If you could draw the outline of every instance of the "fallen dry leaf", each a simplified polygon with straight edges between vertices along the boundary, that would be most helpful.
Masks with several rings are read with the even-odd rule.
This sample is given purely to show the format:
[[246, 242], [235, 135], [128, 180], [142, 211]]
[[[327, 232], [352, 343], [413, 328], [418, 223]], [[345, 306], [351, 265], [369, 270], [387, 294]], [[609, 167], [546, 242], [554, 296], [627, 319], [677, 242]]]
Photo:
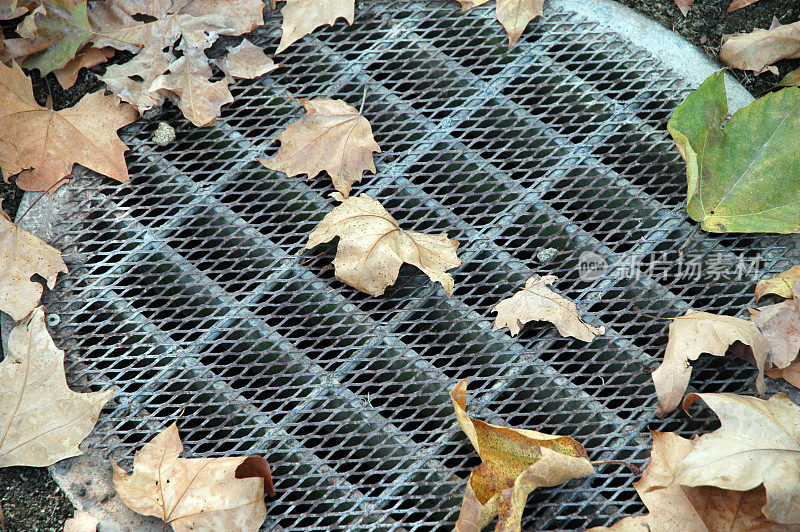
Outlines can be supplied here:
[[86, 95], [73, 107], [57, 111], [39, 106], [33, 96], [31, 81], [15, 63], [11, 68], [0, 64], [0, 163], [6, 182], [14, 175], [19, 174], [15, 183], [24, 190], [54, 192], [60, 179], [71, 174], [73, 164], [77, 163], [121, 182], [129, 181], [124, 153], [129, 148], [117, 137], [116, 130], [136, 120], [136, 110], [127, 104], [115, 105], [112, 97], [103, 96], [103, 90]]
[[766, 490], [766, 502], [762, 509], [765, 516], [773, 522], [796, 525], [800, 523], [800, 408], [784, 394], [775, 394], [767, 400], [733, 394], [691, 394], [684, 401], [684, 410], [700, 398], [720, 417], [721, 427], [712, 433], [701, 436], [692, 450], [676, 467], [676, 482], [686, 486], [709, 486], [740, 491], [752, 490], [763, 483]]
[[309, 34], [321, 25], [333, 25], [338, 18], [345, 18], [349, 25], [353, 25], [354, 17], [354, 8], [355, 0], [288, 0], [282, 10], [283, 20], [282, 28], [283, 33], [276, 53], [280, 53], [302, 37]]
[[227, 76], [237, 78], [251, 79], [265, 74], [277, 68], [277, 66], [272, 59], [266, 56], [263, 49], [254, 45], [245, 38], [238, 46], [231, 49], [226, 57], [216, 63]]
[[796, 359], [800, 348], [800, 283], [794, 290], [795, 298], [779, 303], [759, 308], [755, 310], [750, 309], [751, 319], [758, 327], [769, 344], [771, 362], [778, 368], [785, 368]]
[[420, 268], [432, 281], [441, 283], [447, 296], [451, 297], [454, 287], [454, 279], [445, 271], [462, 265], [456, 254], [458, 242], [448, 239], [445, 233], [433, 235], [401, 229], [396, 221], [379, 202], [364, 194], [347, 198], [336, 192], [330, 196], [342, 203], [327, 214], [310, 236], [305, 249], [309, 249], [338, 237], [340, 238], [334, 263], [336, 279], [375, 297], [383, 294], [386, 288], [395, 283], [403, 262]]
[[548, 275], [540, 278], [531, 277], [526, 282], [525, 287], [512, 297], [505, 299], [495, 306], [493, 310], [497, 314], [492, 331], [508, 327], [512, 336], [518, 334], [523, 326], [530, 321], [547, 321], [555, 324], [560, 334], [576, 338], [586, 342], [591, 342], [596, 336], [605, 334], [605, 327], [594, 327], [587, 324], [578, 316], [576, 305], [562, 296], [552, 291], [548, 286], [557, 280], [556, 276]]
[[29, 12], [31, 8], [28, 7], [36, 4], [33, 2], [27, 2], [20, 0], [0, 0], [0, 20], [11, 20], [22, 16]]
[[748, 491], [732, 491], [709, 486], [688, 487], [676, 484], [674, 474], [675, 468], [695, 446], [696, 440], [685, 439], [673, 433], [651, 431], [653, 442], [650, 462], [639, 481], [634, 482], [634, 486], [650, 513], [646, 515], [628, 517], [616, 523], [611, 527], [596, 527], [586, 532], [599, 532], [604, 530], [653, 532], [679, 530], [683, 532], [712, 532], [735, 531], [789, 532], [791, 527], [766, 521], [761, 510], [766, 501], [766, 492], [762, 485]]
[[795, 265], [775, 277], [759, 280], [755, 289], [755, 296], [757, 301], [766, 294], [774, 294], [784, 298], [792, 298], [792, 288], [795, 280], [800, 280], [800, 266]]
[[[139, 450], [134, 457], [134, 471], [131, 475], [112, 461], [114, 487], [124, 503], [137, 513], [160, 518], [176, 532], [193, 531], [258, 531], [266, 517], [266, 509], [264, 501], [265, 482], [271, 487], [271, 477], [250, 476], [238, 477], [236, 471], [248, 458], [244, 457], [204, 458], [180, 458], [183, 449], [176, 423], [173, 423]], [[261, 457], [250, 457], [262, 461]]]
[[289, 177], [306, 173], [310, 179], [324, 170], [329, 174], [335, 187], [345, 198], [349, 196], [353, 183], [361, 180], [362, 174], [367, 170], [376, 173], [372, 152], [382, 152], [375, 141], [370, 124], [356, 109], [343, 101], [326, 98], [315, 98], [311, 100], [300, 99], [307, 112], [305, 116], [288, 126], [285, 131], [276, 137], [281, 143], [278, 154], [273, 158], [259, 161], [267, 168], [286, 173]]
[[796, 86], [800, 87], [800, 68], [799, 68], [789, 73], [780, 81], [779, 86]]
[[[513, 46], [518, 40], [530, 22], [535, 18], [543, 15], [543, 8], [544, 0], [496, 0], [496, 19], [504, 26], [509, 37], [509, 48]], [[456, 0], [461, 4], [462, 10], [465, 11], [485, 3], [489, 0]]]
[[763, 394], [765, 387], [763, 376], [769, 352], [769, 346], [756, 325], [752, 322], [736, 318], [689, 310], [685, 315], [673, 319], [669, 328], [668, 342], [663, 362], [652, 374], [658, 398], [657, 417], [663, 417], [678, 406], [689, 383], [692, 368], [689, 362], [697, 359], [701, 354], [706, 353], [716, 356], [724, 356], [730, 345], [737, 341], [750, 346], [758, 369], [756, 384], [758, 391]]
[[800, 360], [795, 360], [788, 366], [784, 368], [775, 368], [769, 369], [765, 372], [769, 377], [777, 379], [782, 378], [794, 386], [800, 389]]
[[74, 517], [67, 519], [65, 523], [63, 532], [96, 532], [99, 520], [87, 512], [80, 510], [75, 510]]
[[675, 2], [684, 17], [686, 17], [691, 7], [695, 0], [675, 0]]
[[792, 24], [774, 25], [768, 30], [758, 29], [746, 34], [738, 34], [731, 36], [726, 36], [720, 51], [719, 58], [722, 63], [743, 70], [751, 70], [758, 74], [768, 70], [778, 74], [777, 69], [771, 65], [780, 60], [800, 57], [800, 21]]
[[[209, 79], [212, 74], [205, 51], [220, 35], [239, 35], [250, 31], [263, 24], [261, 0], [153, 0], [145, 3], [135, 0], [110, 0], [106, 2], [97, 2], [89, 15], [98, 35], [91, 40], [97, 48], [108, 46], [137, 54], [126, 63], [109, 66], [101, 78], [115, 95], [143, 111], [162, 104], [167, 97], [173, 100], [191, 122], [199, 127], [213, 124], [220, 113], [221, 106], [232, 101], [226, 80], [212, 83]], [[140, 21], [142, 16], [155, 18], [150, 21]]]
[[758, 0], [733, 0], [726, 11], [731, 12], [742, 8], [752, 4], [758, 2]]
[[14, 224], [2, 208], [2, 200], [0, 200], [0, 310], [10, 315], [16, 322], [29, 315], [37, 306], [43, 292], [42, 284], [31, 280], [34, 273], [42, 276], [46, 281], [49, 288], [53, 289], [59, 272], [67, 273], [68, 269], [61, 256], [61, 252], [50, 246], [42, 240]]
[[39, 307], [33, 311], [28, 319], [20, 323], [10, 334], [7, 355], [0, 365], [0, 467], [21, 466], [46, 467], [63, 459], [82, 454], [79, 445], [95, 426], [101, 409], [114, 393], [114, 390], [89, 393], [76, 393], [68, 388], [64, 368], [64, 352], [57, 349], [45, 326], [44, 309]]
[[523, 429], [515, 429], [489, 424], [469, 416], [465, 411], [468, 379], [464, 379], [457, 384], [450, 393], [458, 422], [482, 460], [481, 466], [472, 471], [468, 480], [460, 514], [455, 527], [456, 532], [477, 532], [487, 526], [494, 517], [498, 516], [496, 531], [521, 531], [520, 522], [528, 494], [538, 487], [555, 486], [571, 479], [594, 474], [594, 469], [583, 446], [570, 437], [551, 435]]
[[109, 47], [103, 48], [98, 48], [88, 45], [82, 50], [62, 68], [58, 69], [54, 73], [60, 85], [65, 89], [72, 87], [75, 83], [81, 69], [88, 68], [104, 63], [115, 54], [115, 50]]

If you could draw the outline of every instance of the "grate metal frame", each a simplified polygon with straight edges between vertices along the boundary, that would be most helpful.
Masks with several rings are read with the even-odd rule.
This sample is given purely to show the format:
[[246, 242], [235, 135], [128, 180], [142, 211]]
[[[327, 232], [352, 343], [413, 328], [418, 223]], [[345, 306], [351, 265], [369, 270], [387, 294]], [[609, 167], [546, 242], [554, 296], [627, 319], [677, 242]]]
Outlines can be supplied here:
[[[85, 171], [33, 209], [21, 224], [62, 249], [71, 272], [44, 300], [55, 319], [50, 330], [67, 355], [68, 380], [78, 389], [120, 387], [115, 401], [85, 444], [88, 455], [53, 466], [53, 475], [78, 506], [103, 515], [105, 530], [160, 530], [162, 526], [129, 513], [109, 487], [108, 456], [130, 468], [134, 451], [177, 416], [187, 450], [198, 457], [250, 452], [266, 455], [273, 465], [279, 497], [269, 501], [265, 530], [438, 530], [453, 526], [468, 472], [480, 463], [453, 417], [448, 392], [459, 379], [471, 377], [469, 411], [488, 421], [573, 436], [585, 445], [592, 460], [621, 459], [643, 466], [649, 457], [648, 427], [688, 434], [715, 429], [714, 415], [702, 410], [691, 420], [678, 413], [662, 421], [654, 419], [655, 395], [648, 371], [659, 361], [667, 338], [665, 318], [692, 308], [737, 315], [751, 303], [754, 279], [683, 279], [674, 273], [630, 279], [617, 276], [629, 257], [674, 256], [682, 246], [707, 258], [760, 257], [762, 274], [775, 273], [798, 261], [798, 239], [791, 236], [696, 235], [684, 211], [684, 166], [664, 127], [673, 108], [717, 66], [679, 37], [610, 0], [552, 0], [512, 50], [488, 5], [462, 14], [454, 2], [359, 1], [355, 25], [318, 30], [278, 58], [285, 70], [231, 87], [236, 98], [213, 128], [195, 129], [172, 108], [159, 116], [179, 130], [175, 145], [159, 148], [149, 140], [158, 122], [141, 120], [125, 129], [131, 183], [121, 186]], [[302, 253], [309, 232], [334, 205], [329, 178], [286, 177], [264, 169], [256, 160], [276, 153], [275, 135], [303, 112], [284, 95], [335, 97], [357, 105], [366, 86], [365, 114], [384, 153], [376, 156], [377, 172], [353, 187], [380, 200], [405, 228], [444, 232], [461, 243], [453, 299], [408, 266], [382, 298], [370, 298], [334, 280], [332, 268], [333, 244]], [[610, 524], [643, 509], [626, 470], [604, 465], [597, 475], [530, 495], [523, 530], [558, 530]], [[493, 305], [516, 291], [531, 274], [559, 275], [556, 289], [574, 300], [589, 323], [606, 326], [607, 334], [590, 344], [560, 337], [550, 324], [529, 324], [518, 337], [491, 331]], [[709, 357], [695, 363], [694, 390], [753, 393], [754, 370], [734, 361]], [[606, 276], [586, 283], [577, 276], [578, 256], [588, 250], [601, 254], [611, 265]], [[267, 24], [249, 37], [257, 45], [271, 47], [278, 41], [280, 16], [267, 10]], [[740, 85], [728, 82], [733, 110], [752, 100]], [[556, 250], [551, 261], [539, 260], [544, 249]], [[785, 387], [770, 380], [771, 392]]]

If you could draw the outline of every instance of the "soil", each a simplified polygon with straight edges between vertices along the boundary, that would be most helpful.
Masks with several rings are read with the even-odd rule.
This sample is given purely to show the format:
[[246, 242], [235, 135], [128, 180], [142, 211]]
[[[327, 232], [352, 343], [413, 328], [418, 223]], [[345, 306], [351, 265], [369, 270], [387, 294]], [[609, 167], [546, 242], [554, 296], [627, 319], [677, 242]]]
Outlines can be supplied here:
[[[696, 0], [685, 19], [672, 0], [617, 0], [668, 27], [696, 45], [713, 58], [717, 58], [723, 35], [751, 31], [756, 28], [768, 28], [774, 15], [784, 24], [800, 20], [800, 0], [763, 0], [731, 13], [725, 12], [731, 0]], [[62, 530], [65, 519], [72, 515], [72, 506], [59, 490], [46, 469], [12, 467], [0, 470], [0, 500], [8, 531], [51, 531]], [[101, 85], [96, 76], [105, 71], [105, 66], [99, 66], [88, 71], [82, 70], [75, 87], [64, 91], [52, 75], [44, 80], [34, 72], [32, 76], [35, 94], [40, 104], [44, 104], [48, 96], [52, 97], [54, 109], [59, 109], [75, 105], [83, 95], [99, 89]], [[787, 72], [800, 67], [800, 60], [779, 61], [780, 77], [770, 73], [758, 76], [735, 70], [731, 71], [752, 94], [758, 96], [770, 90]], [[23, 193], [12, 183], [8, 185], [0, 178], [0, 198], [4, 198], [3, 209], [14, 217]], [[0, 26], [6, 36], [12, 36], [15, 23], [3, 22]], [[111, 62], [121, 62], [128, 58], [118, 55]]]

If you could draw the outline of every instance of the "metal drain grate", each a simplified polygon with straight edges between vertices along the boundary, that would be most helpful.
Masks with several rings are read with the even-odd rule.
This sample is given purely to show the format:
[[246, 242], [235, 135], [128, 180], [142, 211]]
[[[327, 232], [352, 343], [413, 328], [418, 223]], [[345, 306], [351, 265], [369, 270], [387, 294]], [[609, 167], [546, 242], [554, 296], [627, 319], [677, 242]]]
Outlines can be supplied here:
[[[476, 417], [571, 436], [584, 443], [592, 459], [622, 459], [643, 465], [649, 456], [648, 427], [687, 433], [715, 428], [711, 414], [654, 421], [655, 396], [648, 369], [660, 359], [666, 339], [666, 322], [650, 316], [673, 316], [689, 307], [736, 315], [752, 302], [753, 274], [743, 280], [680, 277], [673, 267], [663, 275], [617, 276], [630, 256], [674, 259], [694, 228], [684, 215], [684, 166], [664, 127], [674, 107], [714, 68], [667, 32], [606, 1], [550, 1], [545, 18], [535, 21], [512, 50], [489, 8], [460, 13], [454, 2], [360, 1], [355, 24], [317, 31], [280, 60], [289, 66], [274, 75], [234, 86], [235, 101], [214, 128], [195, 129], [172, 109], [161, 116], [179, 129], [176, 144], [162, 149], [149, 140], [157, 124], [143, 121], [127, 129], [131, 182], [124, 186], [86, 175], [61, 190], [45, 214], [62, 218], [50, 240], [63, 248], [72, 272], [47, 302], [60, 321], [53, 334], [67, 353], [68, 374], [74, 382], [119, 386], [118, 406], [101, 419], [91, 453], [129, 465], [135, 449], [180, 413], [183, 438], [192, 454], [264, 453], [273, 464], [279, 498], [268, 502], [267, 530], [432, 530], [452, 527], [469, 470], [480, 463], [454, 418], [448, 392], [457, 380], [468, 377]], [[367, 86], [365, 109], [383, 153], [376, 157], [378, 171], [353, 189], [379, 199], [405, 229], [445, 232], [461, 244], [454, 297], [450, 300], [420, 272], [404, 266], [397, 284], [381, 298], [370, 298], [336, 281], [331, 267], [334, 245], [302, 254], [307, 235], [333, 206], [328, 179], [288, 178], [265, 169], [255, 160], [278, 151], [271, 139], [303, 111], [283, 95], [340, 97], [356, 105]], [[642, 509], [627, 471], [605, 465], [596, 476], [532, 493], [522, 527], [526, 530], [572, 529], [607, 524]], [[517, 338], [491, 330], [491, 307], [520, 288], [531, 273], [558, 275], [557, 290], [578, 302], [583, 317], [609, 331], [589, 345], [559, 336], [549, 324], [529, 324]], [[776, 272], [798, 258], [797, 239], [787, 236], [726, 236], [698, 234], [684, 250], [704, 257], [759, 259], [762, 273]], [[700, 390], [752, 393], [754, 370], [734, 361], [710, 357], [698, 361], [692, 384]], [[584, 250], [599, 253], [612, 265], [606, 275], [588, 283], [578, 278], [578, 258]], [[276, 44], [281, 19], [273, 13], [253, 41], [265, 47]], [[637, 35], [649, 37], [650, 52], [629, 41]], [[536, 254], [547, 247], [556, 250], [550, 262], [540, 262]], [[80, 499], [76, 476], [65, 487]], [[663, 51], [678, 42], [679, 59]], [[734, 87], [733, 97], [746, 102], [744, 89]]]

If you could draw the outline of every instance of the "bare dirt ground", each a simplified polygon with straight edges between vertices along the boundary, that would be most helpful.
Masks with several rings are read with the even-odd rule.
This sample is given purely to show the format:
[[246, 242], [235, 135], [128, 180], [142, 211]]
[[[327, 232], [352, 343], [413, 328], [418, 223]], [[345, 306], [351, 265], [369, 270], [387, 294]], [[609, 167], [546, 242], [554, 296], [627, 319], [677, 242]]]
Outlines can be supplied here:
[[[800, 20], [800, 0], [761, 0], [757, 3], [732, 13], [725, 12], [731, 0], [697, 0], [685, 19], [672, 0], [618, 0], [619, 2], [637, 10], [683, 36], [715, 59], [724, 34], [751, 31], [756, 28], [768, 28], [774, 15], [784, 24]], [[8, 532], [62, 530], [64, 521], [72, 514], [72, 507], [45, 469], [15, 467], [0, 470], [0, 499]], [[68, 91], [63, 91], [55, 80], [43, 80], [34, 75], [35, 92], [42, 105], [50, 93], [56, 108], [68, 107], [75, 104], [84, 94], [98, 89], [100, 85], [94, 74], [104, 72], [104, 66], [98, 66], [90, 72], [83, 70], [77, 84]], [[779, 77], [769, 73], [758, 76], [733, 70], [734, 75], [756, 96], [768, 91], [779, 81]], [[0, 198], [4, 199], [3, 207], [13, 218], [23, 195], [19, 189], [0, 180]], [[782, 76], [800, 66], [800, 60], [778, 62]], [[14, 24], [3, 24], [2, 28], [6, 36], [12, 36]]]

